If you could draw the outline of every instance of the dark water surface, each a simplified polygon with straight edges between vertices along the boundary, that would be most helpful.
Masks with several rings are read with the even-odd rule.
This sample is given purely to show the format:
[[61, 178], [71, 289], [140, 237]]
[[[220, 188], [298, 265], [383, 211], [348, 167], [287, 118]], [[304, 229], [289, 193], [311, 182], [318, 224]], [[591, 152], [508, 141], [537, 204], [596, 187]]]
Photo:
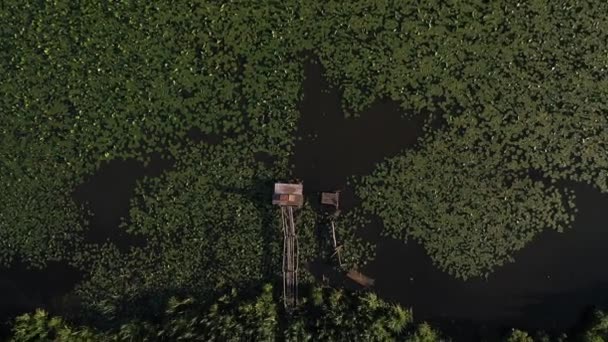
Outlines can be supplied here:
[[412, 306], [418, 319], [439, 320], [445, 323], [454, 320], [454, 328], [466, 321], [493, 330], [509, 327], [518, 327], [531, 330], [566, 331], [574, 326], [586, 310], [595, 305], [602, 307], [608, 306], [608, 271], [604, 266], [604, 260], [608, 260], [608, 231], [605, 224], [607, 218], [608, 197], [590, 188], [579, 186], [576, 190], [580, 211], [572, 228], [563, 233], [548, 231], [540, 235], [515, 256], [515, 262], [499, 268], [486, 280], [460, 281], [434, 268], [422, 247], [414, 243], [405, 244], [391, 239], [381, 239], [378, 243], [377, 258], [368, 268], [369, 275], [376, 278], [376, 290], [384, 297]]
[[32, 312], [38, 308], [44, 308], [48, 311], [54, 313], [70, 311], [73, 306], [77, 305], [77, 301], [68, 294], [81, 277], [80, 273], [74, 268], [58, 263], [49, 263], [44, 270], [29, 270], [25, 265], [17, 264], [10, 269], [0, 269], [0, 340], [6, 337], [10, 327], [8, 321], [17, 315], [27, 312]]
[[[376, 280], [375, 289], [381, 297], [412, 307], [417, 320], [427, 320], [439, 325], [443, 331], [462, 340], [494, 339], [508, 327], [561, 332], [570, 330], [590, 306], [608, 307], [608, 273], [603, 264], [608, 258], [608, 197], [589, 187], [579, 185], [575, 187], [579, 211], [573, 228], [563, 233], [546, 231], [515, 256], [516, 262], [500, 268], [486, 280], [460, 281], [434, 267], [422, 247], [415, 243], [407, 244], [378, 236], [382, 225], [374, 218], [364, 235], [377, 244], [377, 258], [363, 271]], [[320, 191], [342, 190], [341, 205], [346, 208], [356, 205], [356, 199], [347, 183], [348, 176], [369, 174], [377, 163], [406, 149], [414, 148], [422, 133], [424, 117], [415, 115], [405, 119], [398, 105], [389, 101], [376, 104], [355, 118], [344, 118], [338, 91], [329, 87], [323, 78], [321, 67], [314, 62], [306, 65], [306, 77], [297, 142], [292, 161], [295, 166], [295, 176], [303, 181], [308, 200], [317, 204]], [[128, 215], [129, 205], [137, 181], [146, 176], [157, 176], [170, 167], [172, 162], [155, 156], [148, 166], [133, 160], [108, 162], [74, 191], [74, 199], [92, 212], [86, 241], [98, 243], [110, 240], [121, 246], [141, 243], [118, 228]], [[7, 270], [0, 270], [0, 320], [41, 307], [60, 313], [74, 303], [69, 294], [82, 276], [75, 270], [62, 264], [51, 264], [44, 271], [28, 270], [18, 264]], [[187, 135], [194, 141], [211, 139], [195, 129]]]
[[[593, 306], [608, 306], [608, 270], [603, 266], [608, 257], [608, 197], [587, 186], [574, 185], [579, 211], [573, 227], [564, 233], [545, 231], [515, 256], [515, 262], [499, 268], [486, 280], [461, 281], [435, 268], [421, 246], [412, 242], [407, 244], [391, 239], [378, 237], [382, 225], [376, 220], [367, 228], [366, 237], [377, 243], [377, 258], [363, 271], [376, 280], [375, 289], [381, 297], [412, 307], [417, 319], [435, 322], [447, 333], [461, 340], [495, 339], [509, 327], [517, 327], [533, 331], [566, 332], [576, 324], [587, 310]], [[373, 170], [374, 164], [407, 148], [413, 148], [421, 132], [422, 118], [401, 119], [402, 113], [397, 105], [389, 102], [374, 105], [358, 118], [344, 119], [340, 104], [340, 97], [336, 90], [330, 89], [323, 79], [321, 67], [313, 63], [307, 66], [299, 136], [294, 155], [295, 175], [303, 181], [309, 201], [318, 202], [318, 192], [345, 188], [346, 208], [355, 201], [352, 191], [346, 188], [346, 176], [366, 174]]]
[[296, 144], [292, 161], [295, 166], [295, 176], [304, 181], [305, 193], [313, 203], [318, 202], [317, 194], [322, 191], [343, 190], [341, 205], [348, 207], [353, 205], [354, 197], [351, 189], [346, 187], [347, 177], [354, 175], [364, 175], [372, 172], [376, 164], [386, 157], [396, 155], [403, 149], [414, 146], [422, 132], [424, 117], [418, 115], [404, 121], [399, 105], [389, 101], [374, 105], [354, 118], [345, 119], [338, 91], [327, 84], [322, 75], [322, 67], [317, 63], [313, 62], [306, 65], [304, 87], [304, 100], [300, 107], [302, 117], [298, 126], [298, 140]]
[[[85, 235], [86, 242], [100, 243], [111, 241], [122, 247], [142, 243], [122, 230], [119, 226], [128, 216], [130, 200], [134, 193], [136, 182], [146, 176], [158, 176], [172, 165], [171, 161], [153, 155], [148, 165], [134, 160], [114, 160], [102, 165], [98, 171], [75, 189], [73, 196], [75, 201], [90, 211], [88, 229]], [[78, 307], [78, 299], [70, 293], [83, 277], [79, 271], [62, 263], [50, 263], [44, 270], [27, 269], [26, 265], [16, 264], [8, 269], [0, 269], [0, 322], [4, 323], [14, 316], [27, 312], [32, 312], [37, 308], [42, 308], [54, 314], [66, 315]], [[0, 326], [0, 339], [7, 334], [7, 323]]]
[[76, 188], [73, 194], [74, 200], [80, 205], [84, 205], [92, 214], [89, 218], [89, 228], [85, 237], [88, 242], [101, 243], [111, 240], [122, 247], [142, 242], [124, 232], [119, 226], [129, 216], [130, 202], [135, 190], [136, 182], [146, 177], [156, 177], [172, 166], [172, 160], [163, 159], [158, 155], [152, 155], [147, 165], [135, 160], [113, 160], [101, 166], [97, 172]]

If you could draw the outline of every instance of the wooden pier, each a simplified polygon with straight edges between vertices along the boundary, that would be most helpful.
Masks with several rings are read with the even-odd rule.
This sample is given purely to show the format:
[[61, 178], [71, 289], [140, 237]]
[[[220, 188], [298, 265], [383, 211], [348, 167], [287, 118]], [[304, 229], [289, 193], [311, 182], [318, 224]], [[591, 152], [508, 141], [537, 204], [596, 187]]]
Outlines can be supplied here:
[[293, 207], [289, 206], [281, 206], [281, 213], [283, 225], [284, 240], [283, 257], [283, 264], [282, 268], [283, 272], [283, 282], [284, 302], [286, 307], [297, 305], [298, 287], [298, 244], [293, 214]]
[[338, 245], [336, 235], [335, 220], [340, 213], [339, 204], [339, 198], [340, 192], [336, 191], [334, 192], [323, 192], [321, 195], [321, 203], [324, 205], [334, 206], [335, 210], [334, 214], [330, 218], [331, 233], [332, 239], [332, 243], [334, 250], [332, 256], [337, 255], [338, 262], [340, 266], [343, 266], [340, 252], [343, 246]]
[[284, 305], [288, 308], [297, 305], [298, 289], [298, 247], [297, 232], [294, 217], [294, 208], [300, 208], [303, 204], [303, 188], [302, 184], [275, 183], [274, 192], [272, 203], [280, 206], [283, 233], [284, 237], [282, 270], [283, 274], [283, 291]]
[[[341, 254], [340, 253], [343, 247], [344, 246], [337, 243], [335, 222], [340, 213], [339, 203], [340, 205], [340, 193], [338, 190], [333, 192], [323, 192], [321, 195], [321, 204], [331, 206], [333, 206], [335, 210], [329, 217], [331, 229], [332, 244], [334, 249], [332, 256], [337, 256], [338, 262], [341, 267], [345, 266], [342, 262]], [[346, 273], [347, 277], [358, 284], [364, 287], [369, 287], [374, 286], [375, 280], [358, 271], [355, 267]]]

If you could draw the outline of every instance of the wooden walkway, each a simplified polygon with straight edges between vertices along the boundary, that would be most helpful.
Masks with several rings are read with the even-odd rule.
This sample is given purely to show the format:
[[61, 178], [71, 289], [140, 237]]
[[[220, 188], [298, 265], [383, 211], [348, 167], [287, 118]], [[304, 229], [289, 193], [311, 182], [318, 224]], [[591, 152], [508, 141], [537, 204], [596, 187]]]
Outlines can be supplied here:
[[321, 197], [321, 203], [324, 205], [334, 206], [335, 211], [329, 218], [331, 227], [332, 241], [334, 252], [331, 256], [337, 255], [338, 261], [341, 268], [343, 265], [340, 252], [342, 248], [342, 245], [338, 245], [336, 237], [336, 233], [335, 222], [340, 213], [339, 204], [340, 191], [335, 191], [333, 192], [322, 192]]
[[292, 307], [297, 304], [298, 288], [298, 244], [292, 206], [281, 206], [281, 212], [284, 237], [283, 260], [283, 281], [284, 303], [286, 307]]
[[301, 208], [304, 202], [303, 193], [303, 185], [300, 183], [275, 183], [272, 204], [280, 206], [281, 210], [282, 229], [284, 234], [283, 257], [282, 271], [283, 273], [283, 293], [284, 303], [286, 308], [293, 308], [297, 304], [298, 290], [298, 243], [293, 212], [295, 208]]

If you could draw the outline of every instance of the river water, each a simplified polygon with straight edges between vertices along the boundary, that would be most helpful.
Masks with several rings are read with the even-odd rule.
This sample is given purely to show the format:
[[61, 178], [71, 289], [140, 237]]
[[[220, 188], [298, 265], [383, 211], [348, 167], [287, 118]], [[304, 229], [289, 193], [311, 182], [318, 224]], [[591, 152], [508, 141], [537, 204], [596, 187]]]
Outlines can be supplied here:
[[[515, 256], [516, 262], [500, 268], [486, 280], [461, 281], [435, 268], [421, 246], [380, 237], [381, 223], [375, 218], [366, 230], [365, 237], [377, 244], [377, 258], [363, 271], [376, 280], [374, 289], [381, 297], [413, 308], [416, 320], [435, 323], [447, 334], [463, 341], [495, 338], [510, 327], [557, 332], [567, 331], [576, 325], [582, 315], [593, 306], [608, 307], [608, 271], [604, 269], [604, 260], [608, 260], [608, 210], [608, 197], [587, 186], [571, 185], [576, 191], [579, 212], [572, 229], [560, 234], [550, 231], [543, 233]], [[358, 202], [347, 184], [348, 176], [369, 174], [377, 163], [406, 149], [413, 149], [421, 135], [424, 117], [412, 115], [406, 119], [398, 105], [390, 101], [376, 103], [355, 118], [345, 118], [341, 108], [339, 91], [327, 85], [320, 64], [312, 62], [306, 65], [306, 77], [297, 142], [293, 156], [294, 176], [303, 180], [308, 200], [316, 204], [320, 191], [342, 190], [341, 207], [353, 207]], [[136, 161], [114, 161], [105, 165], [74, 192], [74, 200], [91, 210], [89, 242], [103, 242], [109, 240], [124, 246], [140, 243], [121, 232], [118, 226], [128, 214], [129, 202], [137, 180], [145, 176], [157, 176], [171, 167], [171, 161], [154, 157], [147, 167]], [[0, 318], [4, 319], [42, 306], [60, 314], [75, 304], [69, 294], [81, 277], [78, 271], [64, 265], [52, 264], [43, 271], [28, 270], [17, 265], [9, 270], [0, 270]], [[195, 131], [189, 137], [195, 140], [206, 138]]]
[[[512, 326], [533, 331], [562, 332], [572, 329], [586, 311], [595, 305], [602, 307], [608, 305], [608, 271], [603, 266], [603, 261], [608, 259], [608, 197], [587, 186], [570, 184], [576, 191], [579, 212], [572, 228], [563, 233], [545, 231], [515, 256], [515, 262], [499, 268], [487, 279], [461, 281], [435, 268], [423, 248], [415, 242], [408, 243], [380, 237], [381, 223], [375, 218], [366, 230], [365, 237], [377, 244], [377, 258], [363, 271], [376, 280], [375, 290], [381, 297], [413, 308], [416, 320], [434, 322], [447, 333], [461, 340], [495, 339]], [[303, 101], [300, 108], [302, 115], [298, 133], [301, 139], [296, 146], [293, 157], [296, 177], [304, 181], [305, 191], [311, 201], [318, 201], [318, 192], [337, 189], [345, 190], [342, 205], [347, 208], [356, 202], [351, 189], [347, 187], [347, 176], [369, 174], [376, 163], [405, 149], [416, 148], [416, 141], [421, 136], [422, 118], [410, 115], [407, 120], [397, 105], [389, 101], [376, 104], [355, 118], [345, 118], [341, 108], [339, 91], [331, 88], [323, 78], [321, 65], [313, 62], [307, 65]]]
[[[154, 178], [172, 166], [172, 161], [155, 154], [150, 156], [150, 162], [146, 165], [134, 160], [114, 160], [102, 165], [96, 173], [88, 177], [85, 182], [76, 188], [72, 197], [78, 205], [82, 205], [88, 213], [85, 215], [89, 223], [85, 238], [86, 243], [103, 243], [109, 240], [122, 248], [143, 243], [143, 241], [125, 233], [119, 226], [129, 214], [130, 200], [134, 193], [136, 182], [146, 176]], [[82, 274], [78, 270], [63, 263], [53, 262], [43, 270], [31, 269], [19, 262], [8, 269], [0, 268], [0, 341], [7, 336], [11, 319], [17, 315], [43, 308], [51, 313], [65, 316], [78, 315], [78, 298], [71, 292], [82, 279]]]

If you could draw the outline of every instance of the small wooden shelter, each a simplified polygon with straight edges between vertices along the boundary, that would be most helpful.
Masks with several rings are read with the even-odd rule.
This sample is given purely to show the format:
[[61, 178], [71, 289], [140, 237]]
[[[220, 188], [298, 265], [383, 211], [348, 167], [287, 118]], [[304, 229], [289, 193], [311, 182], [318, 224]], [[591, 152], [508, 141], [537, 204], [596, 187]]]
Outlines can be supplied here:
[[335, 192], [322, 192], [321, 197], [321, 203], [325, 205], [329, 205], [334, 206], [337, 210], [339, 207], [339, 192], [337, 191]]
[[321, 204], [333, 206], [335, 209], [334, 215], [330, 216], [330, 220], [332, 239], [333, 244], [334, 252], [332, 256], [337, 255], [338, 261], [341, 267], [343, 265], [342, 263], [340, 251], [343, 247], [337, 243], [336, 235], [335, 220], [338, 216], [340, 211], [339, 208], [339, 190], [334, 192], [322, 192], [321, 197]]
[[302, 207], [304, 201], [303, 192], [303, 185], [301, 184], [275, 183], [274, 188], [274, 193], [272, 201], [272, 204], [282, 206], [294, 206], [299, 208]]

